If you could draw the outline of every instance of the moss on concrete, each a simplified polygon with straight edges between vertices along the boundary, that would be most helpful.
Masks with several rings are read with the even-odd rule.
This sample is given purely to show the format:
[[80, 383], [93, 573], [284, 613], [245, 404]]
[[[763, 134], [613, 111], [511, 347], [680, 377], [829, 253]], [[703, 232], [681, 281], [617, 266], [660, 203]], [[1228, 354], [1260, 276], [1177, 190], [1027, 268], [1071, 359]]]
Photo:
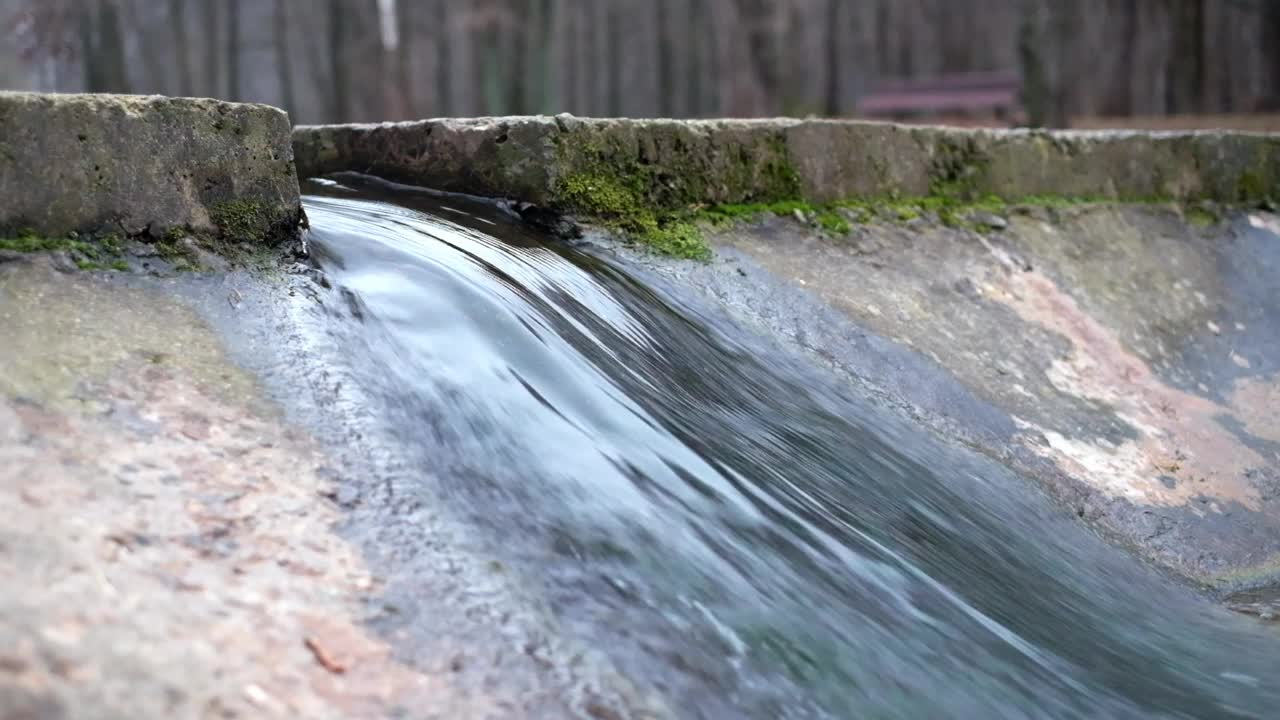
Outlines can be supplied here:
[[0, 238], [0, 250], [25, 253], [58, 251], [70, 249], [73, 241], [68, 237], [54, 238], [43, 237], [29, 232], [25, 232], [14, 237]]
[[1245, 170], [1240, 176], [1236, 196], [1237, 200], [1245, 201], [1255, 198], [1272, 198], [1276, 193], [1276, 189], [1269, 186], [1262, 173], [1252, 170]]
[[626, 237], [662, 254], [691, 259], [709, 259], [710, 251], [699, 228], [680, 214], [672, 212], [658, 213], [646, 205], [636, 179], [600, 174], [581, 173], [564, 178], [558, 186], [560, 202]]
[[831, 235], [847, 234], [860, 221], [908, 222], [926, 217], [947, 225], [988, 232], [1002, 225], [978, 213], [1005, 213], [1024, 206], [1052, 209], [1093, 202], [1132, 203], [1212, 201], [1252, 203], [1275, 194], [1280, 146], [1264, 138], [1227, 133], [1166, 134], [1033, 132], [949, 129], [821, 120], [703, 121], [578, 119], [564, 114], [556, 117], [435, 120], [393, 125], [298, 128], [294, 134], [301, 174], [310, 176], [354, 167], [396, 180], [452, 191], [514, 198], [600, 224], [664, 252], [673, 233], [687, 242], [704, 223], [719, 223], [764, 212], [802, 214], [804, 221]]
[[[187, 228], [174, 227], [158, 237], [143, 234], [132, 239], [138, 243], [150, 246], [158, 257], [177, 271], [201, 271], [216, 263], [211, 254], [233, 265], [259, 270], [266, 270], [277, 264], [279, 255], [277, 250], [257, 242], [240, 242], [225, 238], [218, 234], [195, 232]], [[124, 238], [118, 233], [110, 232], [94, 235], [73, 233], [63, 236], [52, 237], [25, 231], [9, 237], [0, 236], [0, 251], [28, 253], [62, 253], [79, 269], [89, 271], [107, 270], [128, 271], [132, 269]]]
[[1191, 225], [1198, 228], [1207, 228], [1216, 225], [1220, 219], [1217, 213], [1203, 206], [1194, 206], [1186, 209], [1183, 215], [1184, 219]]
[[711, 259], [711, 251], [704, 237], [702, 229], [694, 222], [680, 219], [667, 219], [666, 221], [640, 234], [639, 238], [649, 247], [663, 254], [681, 258], [705, 261]]
[[58, 252], [65, 253], [80, 270], [104, 270], [127, 271], [131, 268], [124, 256], [124, 250], [119, 236], [111, 232], [95, 237], [91, 236], [73, 235], [54, 237], [43, 236], [28, 231], [9, 238], [0, 237], [0, 250], [25, 253], [39, 253]]
[[235, 240], [254, 240], [268, 236], [278, 218], [265, 203], [249, 199], [237, 199], [214, 204], [210, 209], [210, 217], [224, 238]]
[[[876, 222], [895, 224], [911, 222], [923, 218], [932, 219], [948, 227], [969, 229], [981, 233], [991, 232], [994, 228], [978, 219], [982, 214], [1002, 216], [1038, 208], [1053, 210], [1100, 204], [1113, 205], [1158, 204], [1171, 202], [1162, 198], [1121, 201], [1097, 197], [1027, 196], [1010, 202], [993, 195], [985, 195], [963, 199], [954, 192], [919, 197], [894, 197], [857, 198], [822, 204], [815, 204], [795, 199], [766, 203], [742, 203], [717, 205], [692, 213], [696, 221], [715, 227], [724, 227], [740, 221], [750, 221], [766, 214], [798, 217], [829, 235], [837, 237], [847, 235], [855, 225]], [[1218, 217], [1199, 204], [1187, 207], [1188, 222], [1203, 220], [1203, 215], [1208, 215], [1213, 223]]]
[[[961, 144], [943, 154], [934, 193], [920, 197], [888, 196], [850, 199], [818, 204], [793, 197], [761, 202], [725, 203], [707, 206], [692, 203], [678, 209], [656, 209], [650, 203], [644, 171], [632, 175], [599, 171], [578, 173], [562, 178], [556, 188], [559, 206], [617, 232], [660, 253], [679, 257], [707, 259], [711, 253], [702, 231], [707, 227], [723, 227], [767, 214], [796, 217], [833, 238], [848, 235], [856, 224], [877, 222], [898, 224], [927, 218], [946, 226], [984, 233], [994, 232], [988, 216], [1004, 216], [1037, 208], [1056, 210], [1092, 205], [1166, 204], [1174, 201], [1163, 197], [1128, 198], [1120, 200], [1098, 196], [1029, 195], [1009, 201], [993, 194], [977, 195], [972, 183], [974, 152]], [[1188, 204], [1183, 214], [1192, 224], [1212, 224], [1218, 217], [1199, 204]]]
[[[563, 171], [553, 180], [550, 205], [557, 210], [599, 223], [661, 253], [692, 258], [710, 258], [700, 225], [710, 218], [704, 212], [708, 199], [719, 198], [751, 204], [775, 203], [802, 195], [801, 177], [789, 160], [785, 135], [781, 132], [726, 134], [693, 126], [653, 124], [633, 133], [619, 133], [614, 126], [575, 122], [568, 123], [554, 140], [555, 165]], [[843, 220], [833, 215], [823, 219], [836, 227]]]
[[936, 136], [934, 155], [930, 170], [930, 196], [961, 201], [973, 201], [979, 196], [982, 185], [982, 177], [990, 160], [979, 147], [975, 136], [969, 134], [941, 133]]

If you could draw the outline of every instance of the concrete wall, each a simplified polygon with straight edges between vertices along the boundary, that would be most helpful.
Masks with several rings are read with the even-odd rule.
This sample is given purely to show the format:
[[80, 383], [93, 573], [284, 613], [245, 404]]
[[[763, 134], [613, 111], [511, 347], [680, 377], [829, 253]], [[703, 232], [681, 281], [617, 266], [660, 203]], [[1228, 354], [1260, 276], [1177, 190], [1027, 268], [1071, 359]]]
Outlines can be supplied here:
[[675, 209], [695, 204], [789, 200], [824, 202], [864, 197], [950, 195], [962, 198], [995, 195], [1011, 201], [1036, 194], [1124, 200], [1205, 199], [1226, 202], [1253, 202], [1280, 197], [1280, 136], [1229, 132], [1165, 133], [1133, 132], [1070, 132], [966, 130], [847, 121], [805, 120], [713, 121], [633, 120], [587, 120], [566, 116], [437, 120], [375, 125], [303, 126], [294, 130], [294, 152], [303, 178], [348, 169], [438, 189], [518, 199], [569, 211], [592, 211], [580, 188], [625, 188], [655, 209]]
[[302, 213], [290, 142], [290, 124], [284, 112], [267, 106], [227, 103], [213, 100], [131, 96], [0, 93], [0, 234], [29, 231], [54, 237], [70, 231], [162, 235], [176, 228], [231, 239], [256, 240], [295, 232]]

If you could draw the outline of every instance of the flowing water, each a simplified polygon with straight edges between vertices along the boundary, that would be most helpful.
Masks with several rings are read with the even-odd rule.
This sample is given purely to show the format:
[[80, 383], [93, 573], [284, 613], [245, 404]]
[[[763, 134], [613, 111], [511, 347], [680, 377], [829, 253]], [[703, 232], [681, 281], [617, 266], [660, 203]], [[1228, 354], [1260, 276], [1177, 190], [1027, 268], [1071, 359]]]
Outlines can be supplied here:
[[707, 306], [613, 259], [543, 238], [491, 205], [382, 186], [344, 187], [330, 183], [305, 198], [312, 254], [343, 309], [329, 320], [342, 325], [351, 368], [345, 381], [361, 387], [365, 413], [394, 418], [396, 443], [419, 450], [406, 472], [467, 525], [482, 544], [534, 586], [565, 634], [604, 653], [622, 675], [659, 696], [680, 717], [1003, 718], [1280, 717], [1280, 635], [1275, 626], [1232, 615], [1104, 544], [1017, 476], [984, 457], [947, 445], [787, 352], [737, 327]]

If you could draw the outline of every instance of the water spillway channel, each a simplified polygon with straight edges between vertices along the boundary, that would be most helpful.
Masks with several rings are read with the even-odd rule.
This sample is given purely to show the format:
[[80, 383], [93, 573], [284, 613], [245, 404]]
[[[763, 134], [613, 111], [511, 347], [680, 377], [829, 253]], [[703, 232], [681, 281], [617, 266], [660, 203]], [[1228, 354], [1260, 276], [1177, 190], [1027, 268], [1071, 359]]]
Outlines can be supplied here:
[[810, 363], [729, 321], [719, 310], [612, 257], [545, 238], [491, 205], [373, 183], [313, 184], [306, 199], [311, 254], [325, 278], [326, 302], [346, 383], [359, 387], [362, 407], [331, 410], [383, 417], [407, 478], [420, 483], [547, 604], [561, 631], [602, 652], [631, 681], [660, 695], [679, 717], [986, 718], [1280, 718], [1280, 635], [1274, 626], [1231, 614], [1097, 538], [1020, 477], [990, 459], [939, 440]]

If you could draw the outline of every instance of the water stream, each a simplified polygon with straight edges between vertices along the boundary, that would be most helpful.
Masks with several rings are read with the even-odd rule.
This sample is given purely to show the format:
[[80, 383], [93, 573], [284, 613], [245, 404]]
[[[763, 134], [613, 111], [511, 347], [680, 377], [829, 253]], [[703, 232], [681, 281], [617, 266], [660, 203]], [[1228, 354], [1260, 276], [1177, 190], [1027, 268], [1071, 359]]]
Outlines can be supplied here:
[[1016, 475], [982, 456], [945, 444], [772, 343], [736, 327], [713, 308], [628, 268], [624, 261], [545, 239], [488, 204], [372, 185], [355, 189], [329, 183], [306, 196], [312, 254], [344, 308], [334, 318], [352, 338], [350, 382], [360, 385], [368, 413], [394, 417], [396, 442], [418, 449], [421, 482], [543, 597], [565, 633], [603, 652], [630, 680], [663, 696], [684, 717], [995, 718], [1280, 717], [1280, 631], [1253, 619], [1231, 615], [1102, 542]]

